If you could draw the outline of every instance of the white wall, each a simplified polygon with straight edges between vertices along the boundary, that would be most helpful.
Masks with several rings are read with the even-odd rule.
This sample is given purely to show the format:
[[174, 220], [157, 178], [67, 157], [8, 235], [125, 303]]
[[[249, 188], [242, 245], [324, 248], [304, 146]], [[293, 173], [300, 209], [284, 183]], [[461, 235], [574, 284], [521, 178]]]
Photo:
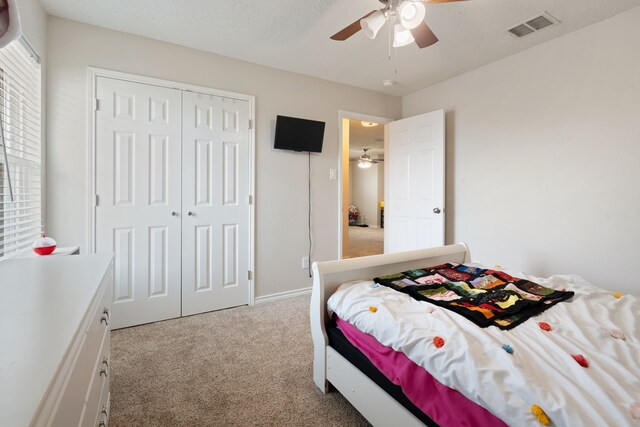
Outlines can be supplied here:
[[382, 218], [381, 215], [381, 210], [379, 205], [380, 201], [384, 201], [384, 164], [385, 163], [381, 162], [377, 164], [378, 172], [377, 176], [378, 176], [377, 188], [376, 213], [376, 223], [378, 227], [380, 227]]
[[491, 265], [498, 264], [541, 275], [556, 273], [577, 273], [601, 287], [640, 294], [640, 285], [633, 279], [635, 267], [640, 259], [640, 28], [640, 7], [407, 96], [403, 100], [403, 116], [407, 117], [441, 108], [445, 108], [447, 124], [447, 242], [464, 241], [469, 243], [473, 258]]
[[365, 169], [357, 167], [359, 161], [350, 161], [350, 186], [351, 191], [350, 198], [352, 204], [358, 207], [360, 215], [364, 221], [364, 215], [366, 215], [368, 225], [374, 227], [380, 227], [378, 212], [379, 194], [379, 172], [383, 176], [383, 168], [379, 168], [379, 164], [374, 164], [369, 168]]
[[338, 109], [389, 117], [400, 117], [401, 99], [394, 97], [231, 59], [192, 49], [108, 30], [50, 16], [48, 21], [49, 83], [48, 108], [51, 113], [47, 131], [49, 151], [47, 181], [47, 191], [50, 196], [46, 221], [49, 232], [63, 245], [81, 244], [86, 252], [88, 207], [87, 158], [88, 83], [87, 67], [92, 66], [198, 85], [256, 96], [256, 294], [261, 296], [309, 287], [311, 283], [307, 271], [301, 269], [301, 258], [307, 254], [307, 155], [272, 149], [276, 114], [280, 114], [326, 121], [323, 154], [312, 154], [312, 177], [314, 248], [312, 260], [337, 259], [338, 253], [338, 180], [329, 181], [329, 168], [338, 169]]
[[37, 0], [21, 0], [17, 2], [18, 8], [20, 14], [22, 31], [24, 36], [41, 57], [44, 59], [46, 52], [46, 43], [47, 15]]

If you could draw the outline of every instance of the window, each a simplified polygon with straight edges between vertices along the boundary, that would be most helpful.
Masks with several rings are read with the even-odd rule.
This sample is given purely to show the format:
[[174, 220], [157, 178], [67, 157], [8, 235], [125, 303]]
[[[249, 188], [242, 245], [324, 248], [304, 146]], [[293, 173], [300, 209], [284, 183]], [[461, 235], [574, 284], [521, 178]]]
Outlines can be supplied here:
[[0, 258], [28, 247], [42, 231], [42, 201], [41, 178], [42, 173], [41, 140], [41, 71], [38, 57], [23, 38], [11, 43], [0, 50], [0, 130], [5, 138], [0, 137]]

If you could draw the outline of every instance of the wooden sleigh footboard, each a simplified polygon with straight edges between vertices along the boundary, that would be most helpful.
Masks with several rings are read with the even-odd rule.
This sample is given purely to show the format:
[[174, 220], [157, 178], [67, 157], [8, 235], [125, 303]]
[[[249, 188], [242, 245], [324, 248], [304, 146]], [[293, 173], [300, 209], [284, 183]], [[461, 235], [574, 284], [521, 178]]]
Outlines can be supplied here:
[[468, 247], [463, 243], [439, 247], [403, 252], [350, 259], [313, 263], [313, 286], [310, 307], [311, 331], [314, 349], [313, 378], [316, 385], [326, 394], [330, 382], [359, 411], [375, 426], [398, 425], [408, 426], [424, 424], [329, 345], [326, 329], [329, 319], [326, 308], [327, 299], [336, 291], [340, 284], [356, 280], [370, 280], [377, 276], [449, 262], [471, 262]]

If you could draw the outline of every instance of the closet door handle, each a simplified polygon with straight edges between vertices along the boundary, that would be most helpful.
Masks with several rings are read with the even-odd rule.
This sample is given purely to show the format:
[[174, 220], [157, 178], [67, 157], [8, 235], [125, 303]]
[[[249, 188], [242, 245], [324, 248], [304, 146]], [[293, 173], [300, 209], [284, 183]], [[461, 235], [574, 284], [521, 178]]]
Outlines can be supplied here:
[[194, 216], [194, 213], [192, 211], [188, 211], [188, 216]]
[[435, 214], [439, 214], [441, 212], [440, 208], [437, 207], [433, 209], [433, 211]]
[[171, 211], [171, 216], [177, 216], [177, 212], [173, 211]]

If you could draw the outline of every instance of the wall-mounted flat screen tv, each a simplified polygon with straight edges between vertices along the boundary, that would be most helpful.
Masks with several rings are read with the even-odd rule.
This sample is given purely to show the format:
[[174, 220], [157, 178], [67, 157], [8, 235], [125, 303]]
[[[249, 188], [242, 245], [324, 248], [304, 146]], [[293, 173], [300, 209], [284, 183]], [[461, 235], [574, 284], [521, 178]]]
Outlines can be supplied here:
[[322, 150], [325, 122], [311, 120], [278, 115], [276, 122], [275, 139], [274, 148], [303, 152], [321, 152]]

